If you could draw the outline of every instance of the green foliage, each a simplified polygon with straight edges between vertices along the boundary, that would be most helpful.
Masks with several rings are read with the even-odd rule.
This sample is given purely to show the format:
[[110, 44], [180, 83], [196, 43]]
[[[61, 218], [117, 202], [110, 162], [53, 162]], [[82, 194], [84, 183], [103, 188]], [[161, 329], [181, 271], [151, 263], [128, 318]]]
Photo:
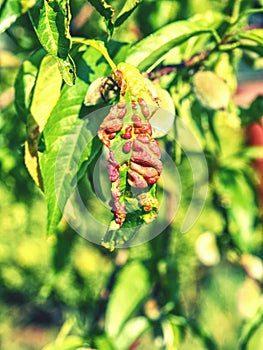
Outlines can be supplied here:
[[[0, 186], [3, 235], [0, 244], [0, 306], [2, 310], [0, 340], [4, 350], [13, 347], [9, 340], [12, 328], [35, 323], [33, 313], [38, 311], [56, 314], [55, 320], [41, 326], [52, 330], [41, 344], [28, 346], [17, 339], [17, 349], [69, 350], [94, 348], [99, 350], [158, 349], [252, 349], [261, 348], [262, 292], [263, 269], [262, 256], [262, 172], [255, 173], [262, 161], [262, 139], [257, 145], [249, 146], [245, 136], [246, 128], [255, 122], [262, 126], [262, 96], [255, 96], [241, 107], [236, 102], [235, 92], [241, 80], [240, 63], [249, 65], [251, 70], [262, 63], [262, 30], [253, 16], [262, 19], [262, 2], [246, 1], [161, 1], [149, 2], [145, 0], [113, 1], [93, 0], [84, 5], [80, 0], [24, 1], [3, 0], [1, 4], [0, 16], [3, 51], [0, 64], [1, 73], [0, 166], [4, 184]], [[133, 153], [127, 147], [127, 140], [137, 140], [131, 105], [138, 101], [138, 114], [148, 128], [153, 122], [153, 135], [140, 131], [148, 141], [156, 137], [163, 154], [163, 175], [144, 189], [132, 187], [129, 173], [133, 160]], [[81, 240], [66, 221], [65, 209], [74, 217], [78, 206], [66, 207], [77, 188], [87, 209], [97, 220], [97, 226], [87, 221], [85, 233], [77, 231], [87, 238], [96, 237], [95, 241], [100, 242], [103, 227], [103, 245], [113, 250], [118, 245], [145, 243], [134, 247], [111, 252]], [[103, 144], [108, 147], [117, 163], [118, 180], [108, 180], [109, 174], [99, 167], [105, 165]], [[117, 188], [122, 192], [117, 196], [126, 209], [123, 227], [117, 225], [115, 205], [108, 205]], [[111, 119], [107, 129], [102, 126], [110, 112], [109, 105], [118, 103], [119, 111], [124, 98], [128, 116]], [[152, 119], [147, 117], [143, 102], [156, 108], [160, 106], [176, 115], [176, 119], [154, 111]], [[143, 154], [143, 162], [153, 171], [157, 161], [149, 150]], [[137, 200], [142, 193], [152, 206], [148, 207]], [[155, 222], [150, 207], [157, 214], [157, 201], [162, 209]], [[47, 226], [44, 218], [45, 210], [42, 191], [47, 204]], [[125, 121], [118, 130], [114, 128], [121, 118]], [[36, 192], [27, 171], [40, 189]], [[208, 179], [202, 166], [207, 161]], [[150, 240], [158, 228], [162, 233]], [[85, 106], [87, 91], [92, 97]], [[169, 168], [168, 156], [175, 170]], [[49, 244], [45, 240], [45, 231], [49, 236]], [[189, 232], [180, 234], [187, 225]], [[145, 174], [135, 173], [141, 180]], [[114, 217], [108, 220], [112, 210]]]
[[56, 56], [62, 59], [66, 59], [71, 45], [69, 30], [69, 22], [70, 18], [69, 7], [69, 1], [50, 1], [43, 0], [37, 2], [35, 6], [30, 10], [30, 17], [33, 26], [35, 30], [40, 42], [46, 51], [52, 55]]
[[28, 0], [20, 1], [16, 0], [12, 0], [10, 1], [2, 1], [1, 3], [0, 18], [0, 33], [4, 32], [7, 29], [15, 22], [17, 18], [18, 18], [29, 9], [35, 5], [36, 1], [37, 0]]
[[100, 14], [101, 15], [108, 21], [109, 21], [113, 18], [114, 14], [115, 11], [113, 10], [112, 6], [111, 6], [104, 0], [91, 0], [90, 2], [96, 9]]
[[262, 96], [258, 96], [251, 104], [249, 107], [250, 108], [242, 108], [240, 113], [242, 125], [246, 126], [254, 122], [260, 122], [261, 117], [263, 101], [263, 97]]
[[32, 101], [34, 85], [35, 85], [38, 72], [40, 65], [45, 54], [45, 50], [39, 50], [28, 59], [29, 60], [24, 61], [17, 76], [16, 82], [15, 99], [16, 107], [19, 117], [26, 121], [28, 116], [30, 113], [30, 109]]
[[146, 70], [150, 71], [163, 61], [171, 49], [182, 44], [191, 38], [203, 34], [210, 33], [210, 38], [217, 38], [214, 29], [208, 29], [202, 22], [201, 24], [199, 19], [196, 24], [194, 20], [192, 21], [178, 21], [170, 24], [160, 29], [153, 34], [143, 39], [136, 44], [132, 46], [128, 53], [127, 62], [136, 65], [142, 71]]
[[130, 1], [126, 1], [117, 18], [114, 24], [117, 27], [123, 24], [126, 20], [132, 13], [140, 3], [143, 0], [128, 0]]
[[[134, 262], [126, 266], [125, 266], [118, 276], [112, 292], [111, 298], [108, 305], [105, 320], [105, 328], [106, 332], [110, 338], [116, 339], [116, 346], [118, 346], [117, 336], [118, 337], [122, 338], [121, 334], [126, 322], [136, 310], [149, 293], [150, 287], [148, 271], [141, 263]], [[144, 323], [138, 327], [145, 327]], [[132, 341], [136, 340], [136, 336]]]
[[48, 1], [44, 0], [42, 1], [38, 1], [34, 7], [30, 11], [30, 18], [39, 40], [45, 50], [52, 55], [56, 57], [63, 78], [68, 85], [73, 85], [75, 80], [75, 65], [69, 54], [69, 52], [71, 45], [71, 40], [69, 30], [70, 16], [68, 0], [64, 1]]

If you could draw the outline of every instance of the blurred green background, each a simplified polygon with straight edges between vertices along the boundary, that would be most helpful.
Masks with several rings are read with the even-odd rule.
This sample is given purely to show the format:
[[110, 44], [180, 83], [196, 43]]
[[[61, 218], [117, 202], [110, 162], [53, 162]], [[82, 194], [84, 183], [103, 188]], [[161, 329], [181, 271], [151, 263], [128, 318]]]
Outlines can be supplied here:
[[[107, 296], [120, 270], [126, 261], [143, 264], [151, 271], [152, 281], [156, 278], [154, 289], [137, 309], [137, 313], [148, 317], [152, 326], [131, 349], [174, 349], [187, 350], [213, 348], [209, 343], [208, 334], [215, 340], [220, 349], [237, 350], [240, 334], [246, 334], [245, 324], [248, 329], [256, 329], [251, 337], [247, 348], [251, 350], [263, 349], [262, 300], [263, 266], [262, 261], [262, 224], [259, 217], [247, 251], [238, 249], [226, 228], [227, 219], [211, 188], [204, 209], [195, 226], [186, 235], [178, 234], [178, 229], [186, 211], [190, 194], [191, 180], [187, 174], [189, 165], [185, 159], [178, 165], [179, 173], [183, 175], [183, 198], [176, 220], [165, 232], [151, 241], [140, 246], [109, 253], [103, 248], [89, 243], [62, 224], [60, 233], [57, 238], [46, 238], [46, 206], [43, 194], [36, 188], [23, 163], [25, 127], [14, 108], [14, 83], [20, 65], [39, 45], [26, 13], [0, 38], [0, 77], [1, 81], [0, 102], [0, 168], [1, 174], [0, 195], [1, 230], [0, 247], [0, 348], [4, 350], [37, 350], [54, 341], [59, 336], [64, 339], [70, 334], [72, 343], [81, 343], [87, 350], [92, 336], [101, 334]], [[134, 42], [166, 24], [209, 10], [230, 11], [232, 2], [227, 0], [163, 1], [144, 1], [126, 22], [113, 34], [116, 40]], [[105, 31], [104, 22], [88, 2], [73, 0], [71, 4], [72, 18], [71, 34], [90, 38], [103, 36]], [[217, 119], [216, 127], [224, 155], [241, 152], [245, 146], [244, 132], [234, 114], [227, 118], [220, 112], [222, 117]], [[255, 71], [249, 61], [243, 60], [238, 72], [239, 81], [263, 79], [262, 70]], [[56, 346], [46, 349], [78, 349], [77, 345], [67, 346], [58, 340]], [[262, 26], [263, 16], [258, 14], [253, 20]], [[110, 1], [115, 8], [121, 5], [121, 1]], [[185, 317], [191, 326], [186, 326], [181, 318]], [[172, 331], [173, 344], [167, 345]], [[250, 5], [261, 6], [260, 2], [254, 1]], [[111, 349], [102, 345], [100, 349]]]

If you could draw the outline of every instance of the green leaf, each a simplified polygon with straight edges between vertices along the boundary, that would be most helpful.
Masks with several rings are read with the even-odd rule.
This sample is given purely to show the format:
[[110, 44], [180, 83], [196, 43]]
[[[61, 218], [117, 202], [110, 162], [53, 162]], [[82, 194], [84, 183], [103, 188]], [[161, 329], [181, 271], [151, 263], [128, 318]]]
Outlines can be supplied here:
[[70, 335], [72, 336], [67, 336], [63, 341], [58, 343], [57, 341], [51, 343], [45, 346], [42, 350], [62, 350], [60, 349], [67, 350], [86, 349], [84, 340], [78, 336]]
[[68, 55], [69, 50], [71, 46], [71, 40], [69, 32], [70, 13], [69, 10], [69, 0], [55, 0], [51, 1], [45, 0], [39, 0], [33, 8], [29, 12], [30, 18], [33, 26], [40, 42], [47, 52], [64, 60], [66, 60]]
[[116, 349], [112, 344], [110, 340], [104, 335], [102, 335], [100, 336], [95, 338], [96, 349], [101, 350], [116, 350]]
[[146, 317], [140, 316], [129, 320], [125, 323], [123, 328], [119, 335], [114, 342], [116, 344], [116, 348], [119, 350], [125, 350], [130, 349], [131, 345], [144, 333], [148, 330], [149, 330], [151, 326], [149, 321], [148, 321]]
[[232, 43], [223, 45], [221, 47], [222, 50], [231, 51], [236, 48], [239, 48], [244, 50], [253, 52], [261, 56], [263, 55], [263, 44], [262, 46], [263, 40], [263, 29], [254, 29], [252, 30], [240, 33], [232, 39], [237, 40]]
[[31, 113], [36, 122], [39, 127], [40, 131], [42, 131], [49, 117], [52, 110], [59, 99], [62, 80], [55, 57], [50, 55], [46, 55], [43, 59], [40, 66], [37, 78], [35, 85], [33, 97], [31, 107]]
[[37, 1], [38, 0], [20, 0], [20, 2], [22, 9], [22, 13], [24, 13], [32, 7], [34, 6]]
[[124, 267], [119, 274], [116, 282], [112, 291], [106, 312], [105, 327], [108, 336], [114, 338], [122, 333], [125, 324], [132, 315], [140, 306], [149, 293], [151, 289], [148, 270], [140, 262], [132, 262]]
[[[61, 209], [59, 208], [55, 186], [55, 169], [57, 157], [59, 150], [64, 138], [70, 133], [74, 124], [77, 123], [82, 101], [86, 90], [86, 84], [82, 83], [78, 81], [78, 85], [70, 88], [65, 86], [58, 102], [51, 114], [44, 131], [46, 150], [40, 159], [40, 165], [44, 183], [44, 189], [47, 200], [48, 210], [48, 234], [52, 234], [56, 232], [56, 228], [62, 217], [63, 203], [61, 198], [63, 189], [59, 188], [57, 191], [61, 202]], [[74, 137], [78, 137], [78, 129], [75, 129]], [[67, 160], [70, 164], [70, 153]], [[77, 145], [73, 153], [78, 151]]]
[[263, 45], [263, 29], [255, 29], [239, 34], [239, 38], [242, 39], [250, 40], [260, 45]]
[[[239, 339], [239, 349], [241, 350], [245, 350], [249, 348], [247, 346], [251, 339], [259, 328], [262, 327], [263, 313], [263, 305], [262, 298], [258, 308], [258, 309], [254, 316], [247, 321], [243, 326], [241, 331], [241, 335]], [[263, 345], [262, 339], [259, 338], [259, 342]]]
[[226, 109], [230, 101], [231, 95], [230, 90], [228, 86], [225, 81], [213, 72], [211, 71], [199, 71], [194, 75], [193, 80], [193, 85], [195, 94], [197, 98], [200, 102], [205, 108], [217, 110], [218, 109]]
[[27, 127], [27, 140], [25, 144], [25, 164], [31, 176], [38, 186], [42, 188], [42, 180], [39, 167], [38, 146], [40, 137], [40, 133], [43, 129], [46, 122], [51, 112], [59, 97], [62, 80], [58, 69], [56, 60], [53, 56], [47, 55], [44, 50], [40, 50], [28, 60], [24, 62], [18, 74], [15, 86], [16, 88], [16, 105], [17, 113], [26, 121]]
[[68, 56], [65, 60], [60, 58], [57, 58], [58, 64], [59, 69], [63, 79], [66, 83], [67, 85], [72, 86], [75, 84], [76, 76], [76, 69], [74, 61], [69, 54]]
[[[235, 158], [240, 159], [243, 164], [245, 159], [249, 161], [255, 159], [262, 158], [263, 152], [263, 146], [252, 146], [242, 149], [241, 151], [234, 155]], [[231, 160], [234, 161], [234, 160], [235, 159]]]
[[53, 342], [46, 345], [42, 350], [74, 350], [79, 349], [85, 346], [85, 343], [83, 339], [78, 336], [73, 335], [69, 335], [69, 334], [72, 329], [75, 322], [75, 321], [76, 320], [68, 318], [62, 326], [56, 338]]
[[1, 8], [0, 13], [0, 33], [4, 32], [6, 29], [10, 27], [13, 22], [21, 15], [21, 6], [18, 0], [6, 0]]
[[[257, 8], [253, 8], [240, 12], [239, 16], [236, 21], [237, 22], [233, 23], [234, 25], [240, 21], [244, 18], [254, 14], [261, 13], [263, 12], [263, 8], [261, 7]], [[262, 0], [259, 1], [262, 3]]]
[[241, 108], [240, 111], [241, 111], [240, 115], [242, 126], [245, 126], [250, 124], [256, 122], [260, 123], [262, 115], [263, 105], [263, 96], [258, 96], [251, 104], [249, 107], [250, 108]]
[[91, 162], [96, 155], [97, 151], [102, 150], [99, 148], [94, 150], [93, 141], [98, 139], [95, 137], [101, 121], [101, 119], [90, 115], [89, 118], [85, 120], [78, 120], [74, 125], [70, 131], [64, 138], [60, 151], [58, 152], [55, 167], [55, 191], [56, 197], [60, 210], [63, 212], [65, 206], [68, 199], [73, 192], [77, 184], [78, 179], [77, 174], [84, 160], [87, 165]]
[[58, 343], [59, 342], [55, 341], [45, 346], [42, 350], [69, 350], [84, 349], [88, 349], [86, 348], [85, 347], [85, 342], [81, 337], [74, 335], [69, 335], [62, 341]]
[[24, 161], [27, 169], [32, 178], [38, 187], [42, 188], [42, 179], [40, 171], [38, 155], [37, 152], [31, 152], [30, 149], [29, 143], [27, 140], [25, 143], [25, 148]]
[[148, 69], [153, 65], [155, 66], [163, 60], [168, 52], [175, 47], [183, 43], [192, 37], [197, 36], [203, 34], [210, 34], [211, 38], [215, 38], [215, 31], [203, 25], [198, 24], [188, 21], [178, 21], [170, 24], [158, 30], [149, 36], [143, 39], [130, 48], [126, 58], [126, 62], [138, 67], [142, 71]]
[[7, 29], [15, 22], [18, 17], [19, 17], [35, 4], [36, 0], [5, 0], [0, 10], [0, 33], [4, 32]]
[[249, 252], [251, 247], [251, 243], [253, 239], [254, 228], [257, 211], [255, 196], [252, 185], [248, 181], [247, 177], [238, 169], [233, 169], [225, 167], [218, 172], [216, 179], [217, 187], [222, 198], [223, 203], [225, 203], [230, 221], [232, 224], [230, 228], [233, 239], [242, 251]]
[[114, 24], [117, 27], [121, 25], [132, 13], [137, 7], [142, 0], [129, 0], [127, 1], [126, 1], [117, 18]]
[[[246, 43], [248, 44], [242, 42], [242, 43], [239, 42], [237, 46], [235, 46], [246, 51], [250, 51], [255, 53], [260, 56], [263, 56], [263, 47], [262, 45], [254, 44], [256, 43], [250, 44]], [[233, 44], [228, 44], [230, 45], [229, 49], [232, 51], [234, 49], [232, 45]]]
[[38, 72], [41, 62], [46, 54], [46, 52], [41, 49], [32, 55], [28, 60], [24, 61], [18, 73], [15, 84], [15, 105], [17, 113], [25, 122], [29, 113], [33, 95], [33, 92]]
[[214, 71], [217, 75], [219, 77], [223, 79], [227, 85], [229, 90], [230, 90], [231, 94], [235, 94], [237, 87], [237, 79], [235, 70], [235, 66], [231, 60], [231, 56], [226, 53], [222, 53], [219, 57], [219, 59], [214, 69]]
[[89, 0], [89, 1], [95, 8], [99, 13], [99, 14], [105, 18], [108, 29], [110, 34], [112, 34], [114, 29], [114, 25], [112, 21], [116, 11], [112, 8], [113, 7], [106, 2], [108, 1], [102, 0]]
[[[85, 95], [90, 83], [107, 72], [108, 66], [98, 51], [92, 48], [88, 48], [78, 61], [78, 71], [79, 77], [76, 78], [76, 84], [71, 87], [65, 85], [62, 90], [60, 97], [49, 118], [44, 130], [44, 137], [46, 150], [40, 159], [41, 170], [43, 177], [45, 194], [47, 199], [48, 213], [48, 234], [54, 234], [57, 226], [61, 219], [64, 206], [68, 196], [69, 196], [74, 188], [70, 184], [76, 175], [76, 172], [80, 169], [83, 162], [89, 162], [89, 156], [91, 156], [92, 144], [83, 149], [83, 136], [95, 136], [95, 129], [99, 127], [101, 120], [87, 119], [87, 123], [79, 119], [82, 112]], [[64, 145], [66, 139], [69, 143], [70, 147]], [[76, 167], [71, 171], [70, 165]], [[57, 176], [61, 171], [61, 179]], [[55, 172], [56, 174], [56, 188], [55, 187]], [[60, 154], [62, 145], [64, 148]], [[58, 197], [60, 205], [58, 205], [57, 197]], [[79, 159], [78, 165], [76, 159]]]
[[217, 350], [219, 349], [216, 342], [215, 341], [207, 332], [200, 323], [193, 320], [188, 319], [188, 326], [193, 334], [197, 338], [202, 342], [203, 346], [204, 349], [211, 350]]
[[112, 7], [112, 6], [108, 4], [105, 0], [89, 0], [89, 1], [95, 8], [100, 14], [102, 16], [108, 21], [112, 20], [113, 17], [115, 13], [115, 11]]
[[167, 90], [163, 89], [158, 86], [156, 86], [156, 90], [160, 99], [159, 104], [161, 108], [160, 108], [155, 112], [151, 118], [151, 123], [153, 130], [152, 138], [157, 138], [162, 137], [167, 134], [172, 127], [174, 123], [175, 115], [175, 109], [173, 100], [171, 96], [168, 92]]

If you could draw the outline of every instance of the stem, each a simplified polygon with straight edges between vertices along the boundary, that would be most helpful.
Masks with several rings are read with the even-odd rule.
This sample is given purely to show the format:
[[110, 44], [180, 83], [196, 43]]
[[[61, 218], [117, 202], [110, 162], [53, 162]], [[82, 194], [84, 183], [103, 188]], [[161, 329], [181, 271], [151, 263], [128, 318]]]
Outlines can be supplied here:
[[[169, 50], [167, 53], [158, 59], [147, 69], [146, 73], [151, 73], [161, 62], [165, 60], [165, 59], [169, 54]], [[206, 33], [210, 33], [214, 39], [216, 43], [216, 46], [220, 45], [221, 41], [221, 39], [219, 35], [216, 30], [211, 29], [206, 31], [208, 32]], [[211, 50], [207, 50], [204, 52], [208, 51], [209, 53], [213, 51]], [[197, 33], [193, 35], [195, 36], [199, 34]]]
[[198, 323], [193, 320], [187, 319], [188, 325], [193, 334], [197, 336], [203, 343], [208, 350], [217, 350], [218, 348], [218, 347], [213, 338], [210, 337], [206, 332]]
[[240, 42], [236, 41], [231, 43], [226, 43], [222, 44], [219, 48], [219, 51], [231, 51], [239, 47], [240, 47], [241, 43], [240, 45]]
[[[263, 8], [257, 8], [253, 9], [249, 9], [238, 14], [238, 16], [234, 22], [232, 22], [233, 20], [233, 14], [230, 21], [231, 25], [235, 25], [236, 24], [243, 18], [248, 16], [252, 14], [261, 13], [263, 12]], [[234, 13], [234, 10], [233, 11]]]
[[157, 79], [164, 75], [166, 75], [185, 67], [190, 68], [198, 65], [203, 61], [208, 58], [208, 56], [215, 50], [213, 49], [208, 49], [195, 55], [189, 59], [182, 62], [183, 63], [168, 65], [169, 66], [164, 66], [157, 70], [149, 72], [148, 71], [145, 73], [147, 78], [151, 80]]
[[241, 4], [242, 0], [236, 0], [233, 7], [232, 15], [230, 21], [231, 24], [233, 24], [237, 22], [239, 17]]
[[239, 349], [242, 350], [246, 350], [248, 347], [249, 340], [251, 339], [254, 333], [255, 333], [262, 323], [263, 317], [263, 303], [259, 306], [258, 310], [254, 316], [243, 328], [242, 334], [239, 340]]
[[109, 55], [108, 51], [107, 50], [103, 41], [94, 40], [90, 39], [74, 38], [71, 40], [75, 43], [77, 43], [90, 46], [94, 48], [100, 52], [104, 57], [114, 72], [117, 68], [115, 64]]

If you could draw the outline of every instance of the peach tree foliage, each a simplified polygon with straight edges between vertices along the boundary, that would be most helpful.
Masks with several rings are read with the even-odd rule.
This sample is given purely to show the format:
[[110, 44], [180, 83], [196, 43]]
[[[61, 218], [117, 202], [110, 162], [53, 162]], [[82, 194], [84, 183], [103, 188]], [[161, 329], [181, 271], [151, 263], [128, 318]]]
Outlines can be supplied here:
[[[237, 115], [243, 126], [259, 120], [262, 114], [262, 97], [258, 97], [250, 106], [243, 108], [236, 106], [232, 99], [237, 84], [235, 72], [239, 60], [243, 57], [255, 60], [263, 54], [263, 29], [248, 26], [248, 16], [263, 9], [251, 9], [250, 2], [234, 1], [229, 15], [216, 11], [167, 24], [134, 44], [111, 39], [117, 29], [122, 26], [143, 0], [128, 0], [118, 12], [105, 0], [94, 0], [90, 1], [105, 23], [106, 32], [104, 39], [77, 37], [72, 36], [70, 31], [71, 15], [69, 0], [2, 1], [0, 15], [0, 33], [6, 30], [23, 14], [27, 12], [41, 47], [32, 53], [22, 65], [16, 80], [15, 93], [17, 114], [25, 121], [27, 133], [25, 144], [25, 164], [34, 181], [44, 191], [48, 209], [47, 234], [55, 234], [63, 215], [64, 208], [74, 189], [73, 183], [76, 178], [79, 183], [84, 177], [89, 181], [95, 161], [101, 156], [104, 147], [108, 149], [108, 179], [111, 184], [111, 198], [107, 199], [111, 203], [112, 219], [101, 243], [112, 251], [115, 246], [132, 238], [124, 236], [121, 228], [146, 225], [158, 215], [158, 197], [156, 193], [163, 167], [159, 143], [169, 150], [177, 165], [184, 156], [183, 152], [169, 135], [158, 135], [153, 129], [151, 120], [156, 110], [161, 107], [165, 108], [173, 102], [176, 114], [186, 122], [198, 138], [207, 157], [215, 207], [222, 212], [231, 244], [241, 251], [249, 252], [253, 250], [252, 236], [258, 219], [257, 202], [252, 181], [248, 181], [250, 160], [261, 155], [262, 149], [253, 149], [221, 158], [225, 145], [221, 140], [222, 130], [218, 130], [216, 123], [218, 112], [225, 111]], [[97, 339], [96, 346], [100, 349], [110, 348], [127, 349], [140, 335], [151, 327], [151, 317], [139, 316], [135, 318], [129, 318], [142, 304], [151, 289], [151, 275], [142, 263], [130, 263], [123, 269], [114, 288], [105, 316], [105, 336]], [[172, 315], [166, 309], [171, 328], [183, 330], [187, 327], [186, 319]], [[122, 287], [125, 283], [125, 293], [137, 287], [138, 293], [131, 294], [125, 308], [119, 311], [118, 302], [125, 299]], [[216, 345], [205, 333], [193, 327], [207, 348], [215, 349]], [[109, 106], [107, 113], [85, 120], [85, 116], [104, 105]], [[58, 155], [69, 134], [77, 141], [65, 147], [62, 160]], [[253, 330], [254, 325], [246, 328], [241, 338], [243, 347]], [[58, 182], [54, 180], [57, 165], [60, 170]], [[175, 136], [177, 131], [175, 121], [171, 131]], [[129, 276], [136, 276], [137, 286]], [[85, 144], [86, 139], [92, 140]], [[174, 341], [180, 342], [180, 337]]]
[[[116, 62], [112, 61], [108, 52], [117, 44], [108, 38], [106, 42], [71, 37], [69, 29], [70, 21], [70, 10], [68, 1], [38, 1], [29, 11], [29, 16], [35, 31], [43, 48], [36, 52], [22, 65], [17, 82], [17, 108], [19, 113], [25, 115], [28, 133], [28, 139], [25, 145], [25, 161], [29, 171], [36, 182], [45, 192], [48, 206], [48, 232], [53, 235], [61, 219], [64, 206], [74, 188], [69, 184], [76, 175], [74, 171], [69, 171], [71, 163], [79, 156], [78, 170], [83, 174], [83, 165], [87, 168], [97, 153], [102, 151], [97, 138], [90, 142], [81, 156], [77, 153], [81, 151], [77, 145], [62, 157], [69, 169], [62, 169], [59, 185], [55, 187], [54, 180], [55, 162], [59, 148], [70, 129], [76, 124], [75, 133], [76, 140], [83, 131], [84, 125], [82, 118], [84, 95], [91, 83], [104, 76], [111, 76], [112, 83], [119, 87], [115, 99], [118, 103], [105, 118], [98, 130], [99, 140], [110, 149], [109, 165], [110, 179], [113, 186], [111, 203], [114, 219], [109, 228], [119, 232], [115, 238], [109, 238], [112, 243], [103, 243], [114, 249], [115, 243], [130, 239], [120, 234], [123, 225], [133, 226], [154, 220], [158, 210], [158, 202], [155, 188], [162, 169], [158, 144], [152, 136], [150, 112], [144, 112], [150, 105], [163, 106], [157, 91], [153, 98], [140, 71], [150, 73], [160, 66], [170, 50], [187, 44], [188, 40], [196, 38], [197, 44], [192, 47], [192, 57], [204, 48], [204, 43], [198, 48], [198, 41], [204, 39], [208, 44], [207, 55], [216, 50], [229, 50], [228, 44], [221, 40], [216, 30], [225, 19], [215, 14], [207, 25], [202, 20], [194, 18], [190, 21], [174, 22], [160, 29], [154, 34], [133, 45], [127, 45], [125, 52], [116, 58]], [[224, 81], [211, 72], [210, 86], [217, 85], [218, 95], [212, 96], [210, 91], [207, 95], [203, 78], [193, 80], [197, 97], [202, 101], [203, 105], [213, 109], [225, 108], [228, 104], [230, 92]], [[118, 14], [105, 2], [94, 2], [94, 6], [105, 19], [109, 34], [125, 20], [139, 3], [130, 1]], [[253, 51], [253, 42], [260, 40], [260, 35], [256, 29], [247, 33], [237, 32], [230, 42], [234, 46], [250, 46], [242, 43], [242, 35], [252, 38], [250, 45]], [[138, 106], [139, 114], [131, 110], [120, 117], [114, 118], [115, 109], [130, 102]], [[129, 198], [130, 188], [145, 188], [134, 198]], [[127, 207], [132, 200], [133, 209], [126, 221]], [[113, 149], [119, 142], [123, 143], [122, 151]], [[81, 65], [80, 60], [87, 62], [87, 72]], [[39, 151], [40, 144], [44, 147], [44, 151]], [[90, 125], [91, 130], [99, 125]]]
[[[112, 183], [112, 196], [111, 205], [114, 218], [110, 225], [107, 241], [103, 240], [103, 244], [111, 249], [117, 244], [131, 239], [121, 234], [121, 228], [137, 226], [154, 220], [158, 212], [158, 201], [156, 197], [156, 184], [162, 172], [161, 155], [158, 143], [152, 136], [151, 118], [154, 111], [149, 111], [153, 104], [156, 108], [164, 106], [160, 93], [149, 80], [144, 79], [139, 70], [151, 72], [156, 61], [161, 59], [171, 49], [197, 35], [209, 34], [211, 41], [216, 42], [218, 38], [214, 29], [208, 29], [196, 23], [174, 23], [156, 34], [156, 44], [159, 39], [166, 38], [157, 51], [151, 38], [143, 44], [144, 50], [140, 47], [143, 42], [131, 46], [114, 62], [108, 53], [116, 44], [108, 39], [105, 43], [94, 39], [71, 38], [69, 31], [70, 14], [68, 2], [38, 2], [29, 10], [29, 16], [43, 49], [35, 53], [24, 63], [17, 80], [17, 107], [19, 112], [26, 114], [28, 134], [28, 139], [25, 145], [25, 161], [28, 169], [36, 183], [45, 191], [48, 207], [48, 233], [53, 234], [61, 219], [63, 210], [67, 200], [74, 188], [71, 184], [76, 175], [75, 171], [71, 171], [72, 165], [76, 158], [80, 159], [77, 172], [82, 171], [80, 176], [102, 149], [96, 137], [88, 143], [84, 152], [80, 155], [81, 134], [86, 127], [82, 119], [84, 95], [90, 85], [103, 76], [110, 76], [113, 84], [119, 87], [115, 97], [118, 104], [112, 108], [99, 127], [98, 120], [87, 121], [91, 130], [98, 129], [98, 137], [105, 146], [109, 148], [109, 178]], [[139, 3], [128, 2], [116, 18], [111, 8], [103, 2], [95, 5], [107, 22], [109, 33], [112, 33], [114, 26], [118, 26]], [[59, 163], [58, 152], [63, 140], [73, 127], [77, 144], [68, 148], [68, 154], [63, 154], [64, 167], [59, 175], [59, 184], [54, 185], [55, 161]], [[86, 60], [89, 70], [85, 71], [77, 61]], [[37, 67], [35, 80], [28, 66]], [[133, 199], [131, 188], [140, 189]], [[131, 64], [118, 62], [130, 60], [137, 68]], [[116, 147], [120, 142], [124, 143], [122, 149]], [[132, 109], [126, 108], [129, 103], [133, 105]], [[39, 150], [40, 143], [44, 149], [41, 153]], [[171, 34], [166, 39], [168, 30]], [[126, 210], [130, 206], [132, 210]], [[117, 118], [113, 117], [117, 113]]]

